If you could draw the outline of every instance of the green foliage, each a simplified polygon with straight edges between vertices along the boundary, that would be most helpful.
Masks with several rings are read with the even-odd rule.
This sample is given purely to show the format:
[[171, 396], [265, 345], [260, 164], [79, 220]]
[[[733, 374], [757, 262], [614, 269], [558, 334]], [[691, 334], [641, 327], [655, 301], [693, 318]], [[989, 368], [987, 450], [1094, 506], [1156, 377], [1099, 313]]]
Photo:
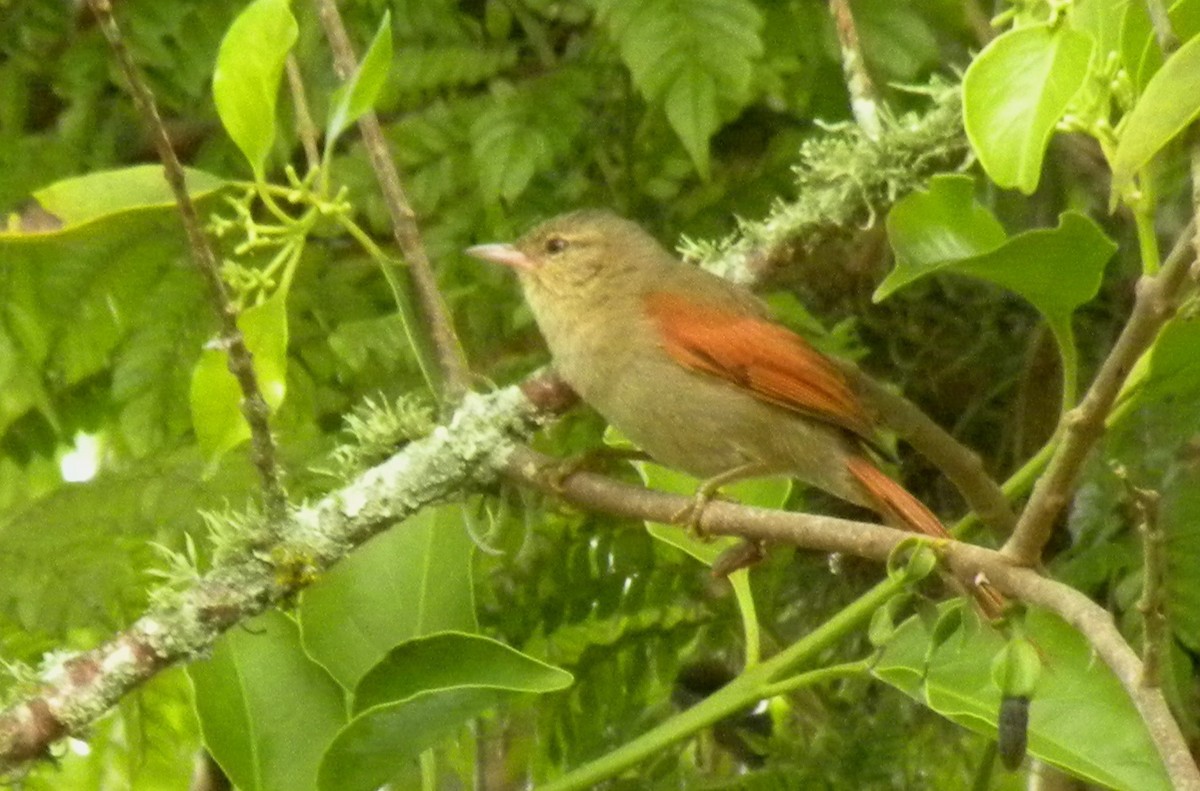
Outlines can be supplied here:
[[232, 781], [241, 789], [316, 789], [317, 764], [323, 747], [345, 721], [343, 691], [333, 678], [301, 652], [299, 627], [285, 614], [273, 611], [251, 621], [247, 630], [232, 630], [221, 642], [210, 658], [190, 664], [187, 672], [192, 682], [205, 745]]
[[213, 76], [213, 98], [224, 127], [247, 159], [256, 179], [262, 180], [266, 158], [275, 140], [276, 100], [285, 59], [298, 35], [298, 26], [288, 7], [288, 0], [254, 0], [237, 18], [223, 39]]
[[972, 144], [990, 178], [1002, 187], [1019, 189], [1026, 194], [1033, 193], [1040, 177], [1043, 156], [1054, 129], [1086, 78], [1093, 45], [1086, 35], [1065, 27], [1055, 30], [1046, 25], [1009, 31], [996, 39], [974, 60], [964, 76], [964, 124]]
[[[1128, 696], [1108, 667], [1096, 666], [1093, 650], [1072, 627], [1047, 612], [1032, 609], [1021, 623], [1044, 667], [1034, 686], [1029, 733], [1029, 752], [1090, 780], [1119, 789], [1171, 788], [1170, 781]], [[990, 661], [979, 659], [999, 653], [1003, 644], [999, 633], [981, 626], [975, 618], [963, 618], [954, 633], [931, 650], [920, 620], [914, 618], [893, 637], [872, 670], [879, 678], [926, 702], [932, 709], [970, 729], [988, 731], [999, 707], [1002, 691], [995, 681]], [[977, 640], [993, 643], [993, 650], [973, 654], [962, 649]], [[1027, 647], [1019, 650], [1026, 683], [1032, 658]], [[1089, 701], [1090, 717], [1073, 716], [1080, 701]]]
[[347, 127], [370, 109], [378, 97], [392, 62], [392, 38], [390, 24], [390, 14], [385, 14], [379, 28], [359, 66], [343, 86], [338, 89], [331, 98], [330, 114], [326, 126], [326, 158], [334, 142]]
[[598, 21], [609, 31], [638, 89], [650, 104], [661, 107], [703, 177], [710, 173], [708, 142], [723, 118], [733, 116], [747, 104], [753, 68], [763, 49], [759, 34], [763, 17], [749, 0], [603, 0], [597, 3]]
[[[1182, 49], [1164, 58], [1143, 5], [1112, 0], [1017, 4], [987, 47], [958, 3], [863, 0], [853, 5], [866, 62], [888, 108], [878, 141], [849, 125], [840, 54], [825, 4], [801, 0], [493, 0], [342, 3], [364, 63], [339, 87], [310, 9], [278, 0], [132, 0], [117, 7], [133, 58], [147, 73], [188, 172], [269, 403], [290, 491], [298, 500], [360, 473], [434, 427], [421, 370], [427, 367], [379, 190], [350, 124], [375, 107], [475, 372], [508, 383], [546, 360], [511, 278], [460, 257], [466, 243], [510, 239], [540, 217], [577, 205], [611, 205], [640, 219], [668, 244], [687, 232], [687, 255], [734, 276], [769, 271], [784, 288], [769, 303], [823, 347], [896, 381], [1002, 476], [1036, 449], [1039, 396], [1057, 420], [1061, 392], [1038, 364], [1037, 323], [1048, 324], [1060, 345], [1066, 389], [1092, 370], [1126, 315], [1131, 272], [1156, 270], [1158, 238], [1183, 211], [1184, 129], [1195, 116], [1194, 66], [1200, 3], [1184, 0], [1169, 10]], [[417, 784], [411, 754], [429, 746], [421, 770], [448, 785], [474, 776], [476, 756], [500, 754], [494, 774], [517, 786], [553, 781], [686, 714], [763, 655], [767, 660], [821, 626], [882, 571], [866, 563], [830, 576], [824, 559], [776, 554], [727, 588], [683, 552], [710, 560], [721, 550], [675, 531], [577, 515], [504, 492], [479, 508], [455, 502], [395, 525], [304, 592], [294, 621], [277, 613], [227, 635], [209, 660], [191, 664], [204, 742], [240, 788], [337, 787], [355, 771], [365, 786]], [[61, 3], [8, 3], [0, 33], [0, 208], [0, 388], [0, 653], [31, 664], [55, 646], [88, 647], [132, 620], [150, 600], [170, 603], [194, 573], [259, 550], [263, 517], [245, 503], [256, 481], [239, 447], [247, 433], [211, 311], [156, 165], [136, 165], [148, 147], [98, 32]], [[818, 662], [855, 662], [882, 645], [875, 673], [919, 702], [853, 675], [774, 698], [769, 713], [735, 713], [688, 739], [663, 740], [634, 778], [606, 777], [612, 787], [967, 787], [985, 743], [937, 714], [991, 735], [1000, 689], [988, 675], [1002, 638], [935, 613], [912, 591], [880, 608], [867, 634], [845, 634]], [[1141, 638], [1141, 559], [1128, 486], [1157, 490], [1169, 568], [1163, 598], [1171, 634], [1164, 685], [1187, 729], [1200, 727], [1191, 690], [1200, 646], [1200, 540], [1193, 435], [1200, 430], [1195, 320], [1189, 306], [1139, 365], [1075, 500], [1052, 573], [1107, 603], [1134, 644]], [[1161, 778], [1127, 700], [1069, 630], [1034, 613], [1031, 640], [1045, 662], [1032, 696], [1031, 751], [1084, 776], [1125, 787], [1153, 787]], [[31, 788], [179, 787], [201, 740], [175, 675], [90, 732], [92, 752], [34, 772]], [[290, 94], [279, 97], [283, 57], [295, 54], [317, 118], [327, 119], [319, 167], [305, 172]], [[1137, 222], [1115, 213], [1062, 130], [1093, 139]], [[576, 413], [538, 441], [564, 455], [602, 442], [596, 418]], [[59, 464], [82, 436], [97, 444], [98, 477], [68, 485]], [[312, 575], [306, 557], [255, 554], [284, 580]], [[947, 502], [921, 465], [903, 456], [909, 486], [930, 502]], [[875, 266], [883, 216], [897, 267], [887, 276]], [[964, 86], [893, 87], [966, 68]], [[788, 492], [755, 487], [732, 496], [776, 507]], [[968, 167], [971, 146], [989, 183], [947, 173]], [[837, 506], [797, 493], [791, 506], [836, 512]], [[208, 175], [237, 172], [250, 162], [254, 185]], [[898, 623], [913, 601], [924, 616]]]
[[1119, 185], [1132, 181], [1134, 174], [1146, 166], [1154, 155], [1167, 144], [1180, 136], [1193, 120], [1200, 115], [1200, 101], [1193, 99], [1200, 91], [1200, 38], [1195, 38], [1174, 53], [1149, 81], [1140, 97], [1129, 114], [1113, 159], [1113, 178]]

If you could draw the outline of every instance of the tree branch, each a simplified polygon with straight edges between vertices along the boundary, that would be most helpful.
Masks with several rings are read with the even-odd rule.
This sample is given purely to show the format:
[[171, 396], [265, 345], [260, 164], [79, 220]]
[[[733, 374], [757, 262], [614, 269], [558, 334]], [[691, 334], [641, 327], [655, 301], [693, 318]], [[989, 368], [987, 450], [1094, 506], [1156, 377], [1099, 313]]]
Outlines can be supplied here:
[[[372, 168], [375, 173], [392, 222], [394, 238], [405, 259], [419, 301], [424, 325], [430, 332], [443, 382], [443, 400], [453, 404], [467, 391], [471, 380], [465, 354], [456, 334], [451, 316], [442, 297], [419, 230], [414, 212], [404, 190], [377, 117], [373, 111], [360, 116], [358, 125]], [[334, 0], [315, 0], [318, 14], [332, 53], [336, 72], [344, 80], [353, 73], [357, 62], [349, 38]]]
[[1105, 420], [1134, 364], [1151, 346], [1164, 324], [1175, 314], [1181, 289], [1187, 276], [1191, 257], [1190, 246], [1195, 227], [1194, 221], [1184, 231], [1158, 273], [1153, 276], [1142, 276], [1137, 283], [1135, 302], [1129, 319], [1080, 404], [1066, 415], [1060, 425], [1061, 439], [1044, 473], [1035, 486], [1029, 502], [1020, 517], [1016, 529], [1002, 550], [1018, 565], [1034, 565], [1039, 561], [1041, 550], [1050, 537], [1055, 519], [1067, 503], [1087, 455], [1103, 433]]
[[164, 170], [164, 174], [174, 196], [193, 260], [206, 282], [210, 301], [221, 326], [220, 347], [227, 352], [228, 368], [235, 378], [242, 395], [240, 407], [250, 429], [253, 461], [260, 478], [267, 513], [277, 519], [283, 516], [287, 503], [275, 446], [269, 423], [270, 410], [261, 393], [250, 354], [237, 323], [237, 312], [228, 295], [215, 254], [201, 227], [195, 207], [186, 188], [184, 171], [175, 153], [151, 92], [130, 56], [108, 0], [87, 0], [130, 87], [132, 98], [150, 133]]
[[486, 396], [468, 395], [447, 425], [438, 427], [430, 436], [412, 443], [386, 461], [314, 503], [291, 511], [282, 524], [272, 523], [265, 541], [253, 524], [239, 527], [246, 551], [228, 553], [231, 560], [217, 565], [181, 592], [162, 594], [159, 604], [105, 644], [86, 652], [56, 656], [39, 675], [37, 690], [0, 712], [0, 775], [45, 754], [51, 742], [82, 729], [113, 707], [122, 697], [168, 667], [206, 653], [226, 630], [293, 597], [302, 587], [374, 535], [423, 508], [490, 485], [520, 439], [530, 436], [543, 420], [518, 387], [510, 387]]
[[[1079, 630], [1118, 678], [1144, 719], [1176, 789], [1200, 789], [1200, 772], [1191, 758], [1187, 745], [1159, 690], [1142, 684], [1142, 664], [1118, 630], [1110, 613], [1070, 586], [1045, 578], [1033, 569], [1014, 567], [1001, 552], [956, 541], [938, 542], [941, 553], [956, 577], [971, 579], [981, 574], [1003, 592], [1019, 600], [1049, 609]], [[842, 553], [885, 562], [898, 543], [912, 537], [911, 533], [879, 525], [823, 516], [752, 507], [714, 500], [702, 512], [698, 527], [707, 534], [735, 536], [752, 540], [791, 544], [801, 549]], [[633, 519], [667, 522], [691, 499], [687, 497], [646, 489], [587, 472], [578, 472], [552, 485], [539, 471], [555, 460], [521, 446], [508, 457], [506, 478], [554, 494], [580, 507]]]

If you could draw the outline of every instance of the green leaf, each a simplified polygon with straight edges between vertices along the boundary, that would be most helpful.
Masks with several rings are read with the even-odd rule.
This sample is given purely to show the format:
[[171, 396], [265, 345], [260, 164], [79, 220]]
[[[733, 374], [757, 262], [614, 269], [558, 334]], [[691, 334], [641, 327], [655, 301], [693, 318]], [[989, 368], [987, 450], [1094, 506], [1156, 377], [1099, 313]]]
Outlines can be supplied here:
[[670, 123], [703, 177], [710, 175], [708, 141], [719, 126], [721, 104], [731, 113], [741, 109], [749, 101], [752, 70], [763, 50], [760, 34], [763, 24], [762, 16], [749, 0], [597, 0], [597, 19], [610, 32], [638, 89], [648, 102], [662, 106]]
[[[98, 171], [59, 181], [32, 193], [40, 208], [57, 220], [55, 229], [36, 232], [35, 237], [64, 233], [77, 227], [102, 220], [111, 221], [135, 211], [175, 207], [175, 200], [164, 175], [162, 167], [157, 165], [139, 165], [113, 170]], [[204, 171], [186, 168], [185, 182], [189, 195], [194, 199], [202, 198], [225, 186], [225, 180]], [[0, 232], [0, 239], [17, 239], [19, 235]]]
[[463, 524], [462, 506], [450, 505], [427, 509], [376, 538], [342, 562], [303, 594], [299, 614], [305, 647], [345, 688], [352, 689], [367, 671], [403, 641], [443, 631], [476, 631], [472, 582], [472, 559], [474, 545]]
[[915, 192], [895, 204], [886, 222], [897, 265], [878, 287], [873, 299], [881, 301], [906, 284], [942, 270], [968, 275], [999, 285], [1024, 297], [1045, 316], [1058, 341], [1063, 358], [1068, 402], [1072, 399], [1077, 364], [1071, 320], [1072, 312], [1097, 294], [1105, 265], [1117, 247], [1092, 220], [1072, 210], [1063, 214], [1057, 228], [1032, 230], [1004, 240], [998, 221], [984, 208], [971, 202], [971, 181], [968, 177], [942, 175], [932, 179], [928, 190]]
[[380, 787], [423, 752], [456, 733], [469, 720], [517, 693], [548, 693], [566, 688], [573, 680], [569, 673], [541, 662], [489, 638], [465, 634], [447, 633], [416, 639], [397, 647], [362, 679], [355, 694], [355, 718], [339, 733], [321, 762], [319, 787], [328, 791], [366, 791]]
[[[235, 378], [228, 368], [228, 353], [218, 349], [204, 349], [193, 371], [190, 398], [193, 425], [198, 443], [206, 457], [215, 463], [222, 455], [250, 437], [250, 431], [241, 410], [242, 392]], [[259, 389], [272, 412], [283, 402], [286, 392], [288, 329], [286, 303], [288, 290], [280, 287], [268, 300], [243, 312], [237, 320], [252, 358]]]
[[[1027, 637], [1036, 647], [1044, 665], [1033, 692], [1029, 726], [1029, 753], [1090, 781], [1113, 788], [1143, 791], [1172, 788], [1168, 777], [1136, 708], [1110, 669], [1098, 660], [1086, 640], [1057, 616], [1037, 609], [1029, 611], [1024, 623]], [[918, 618], [903, 623], [873, 669], [873, 674], [965, 728], [995, 738], [1001, 692], [992, 679], [991, 664], [1006, 642], [998, 632], [969, 617], [950, 639], [930, 650], [929, 634]]]
[[360, 64], [348, 80], [333, 93], [331, 100], [325, 146], [327, 156], [336, 140], [345, 129], [373, 107], [387, 78], [391, 64], [393, 52], [391, 29], [391, 15], [389, 10], [384, 15], [379, 27]]
[[963, 80], [964, 121], [968, 137], [989, 177], [1002, 187], [1018, 189], [1027, 194], [1032, 193], [1039, 182], [1042, 161], [1049, 139], [1071, 100], [1085, 82], [1094, 41], [1088, 34], [1065, 27], [1053, 30], [1045, 25], [1007, 31], [991, 42], [968, 67]]
[[315, 789], [319, 760], [325, 748], [346, 721], [344, 691], [325, 671], [302, 652], [298, 627], [283, 613], [271, 612], [225, 634], [210, 659], [198, 661], [188, 666], [205, 745], [236, 786], [244, 791], [273, 791], [277, 789]]
[[1164, 65], [1151, 78], [1142, 95], [1127, 116], [1121, 131], [1112, 164], [1114, 188], [1118, 189], [1131, 184], [1135, 176], [1161, 149], [1178, 136], [1200, 115], [1200, 38], [1194, 38], [1170, 56]]
[[881, 301], [911, 282], [942, 270], [968, 274], [995, 283], [1022, 295], [1053, 321], [1063, 321], [1074, 309], [1096, 295], [1105, 264], [1117, 248], [1093, 221], [1075, 212], [1064, 213], [1057, 228], [1027, 231], [1008, 239], [993, 214], [973, 200], [973, 182], [968, 176], [940, 175], [933, 178], [927, 190], [912, 193], [894, 206], [887, 219], [888, 236], [896, 257], [896, 266], [879, 285], [873, 299]]
[[213, 76], [213, 98], [223, 126], [247, 159], [256, 179], [262, 180], [265, 161], [274, 142], [277, 93], [286, 57], [298, 37], [298, 25], [289, 8], [289, 0], [255, 0], [236, 17], [221, 43]]

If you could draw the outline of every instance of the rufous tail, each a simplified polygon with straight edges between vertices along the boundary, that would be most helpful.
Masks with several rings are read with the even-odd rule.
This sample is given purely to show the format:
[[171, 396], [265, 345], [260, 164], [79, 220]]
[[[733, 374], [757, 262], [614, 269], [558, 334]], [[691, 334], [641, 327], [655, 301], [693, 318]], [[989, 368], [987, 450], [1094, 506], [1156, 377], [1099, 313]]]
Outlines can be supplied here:
[[[847, 469], [859, 483], [876, 511], [888, 521], [902, 528], [937, 538], [952, 538], [940, 520], [919, 500], [881, 471], [869, 460], [863, 457], [852, 457], [846, 463]], [[994, 619], [1002, 616], [1008, 603], [1004, 596], [983, 578], [971, 582], [970, 586], [974, 597], [980, 608], [987, 617]]]
[[949, 534], [938, 518], [919, 500], [877, 468], [874, 464], [864, 457], [856, 456], [847, 461], [847, 469], [861, 485], [875, 510], [896, 526], [938, 538], [950, 538]]

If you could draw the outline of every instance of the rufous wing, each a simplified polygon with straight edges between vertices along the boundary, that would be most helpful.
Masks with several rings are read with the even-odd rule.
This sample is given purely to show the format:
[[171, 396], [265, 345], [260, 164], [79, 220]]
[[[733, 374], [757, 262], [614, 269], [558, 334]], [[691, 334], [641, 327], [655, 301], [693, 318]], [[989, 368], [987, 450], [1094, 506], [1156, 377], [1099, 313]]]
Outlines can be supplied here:
[[842, 427], [871, 442], [875, 438], [870, 421], [859, 402], [834, 364], [795, 333], [770, 321], [698, 302], [676, 293], [657, 290], [646, 297], [646, 308], [661, 337], [662, 348], [684, 367], [721, 378], [747, 390], [763, 401]]

